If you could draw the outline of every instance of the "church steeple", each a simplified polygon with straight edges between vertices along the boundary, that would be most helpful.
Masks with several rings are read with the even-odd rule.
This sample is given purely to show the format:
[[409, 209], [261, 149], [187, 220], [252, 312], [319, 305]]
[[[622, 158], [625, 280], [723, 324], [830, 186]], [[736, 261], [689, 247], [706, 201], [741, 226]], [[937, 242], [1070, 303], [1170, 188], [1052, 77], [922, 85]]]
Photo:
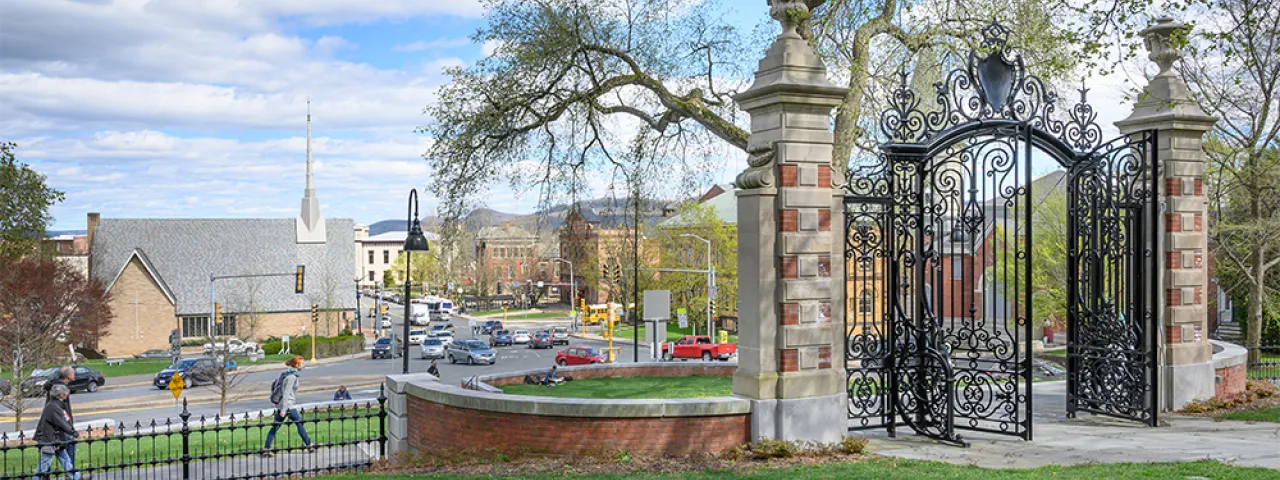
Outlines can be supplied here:
[[326, 239], [326, 232], [324, 218], [320, 215], [318, 199], [315, 195], [313, 180], [313, 173], [311, 139], [311, 125], [310, 102], [308, 98], [306, 119], [307, 125], [306, 152], [306, 183], [303, 197], [301, 203], [301, 211], [296, 220], [297, 234], [297, 243], [324, 243]]

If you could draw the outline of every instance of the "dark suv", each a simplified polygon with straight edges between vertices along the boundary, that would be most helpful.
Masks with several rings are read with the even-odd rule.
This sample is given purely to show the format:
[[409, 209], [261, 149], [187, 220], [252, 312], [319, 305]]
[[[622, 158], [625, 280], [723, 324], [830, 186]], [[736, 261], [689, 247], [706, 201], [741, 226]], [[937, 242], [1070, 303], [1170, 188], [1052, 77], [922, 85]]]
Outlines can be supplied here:
[[202, 384], [210, 384], [215, 381], [218, 369], [218, 362], [212, 358], [189, 358], [179, 360], [178, 363], [157, 373], [154, 378], [153, 385], [159, 389], [169, 389], [169, 383], [175, 373], [181, 373], [185, 387], [192, 387]]
[[390, 359], [402, 356], [402, 350], [398, 347], [394, 337], [383, 337], [375, 341], [372, 350], [372, 358], [375, 359], [385, 358]]

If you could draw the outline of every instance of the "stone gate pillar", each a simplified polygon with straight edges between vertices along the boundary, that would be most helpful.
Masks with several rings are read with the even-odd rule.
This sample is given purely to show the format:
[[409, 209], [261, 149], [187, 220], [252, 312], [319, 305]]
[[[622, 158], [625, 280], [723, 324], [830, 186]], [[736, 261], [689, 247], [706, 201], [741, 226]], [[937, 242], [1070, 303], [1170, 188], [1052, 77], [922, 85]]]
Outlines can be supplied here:
[[782, 31], [759, 64], [752, 87], [735, 98], [751, 117], [749, 168], [737, 177], [739, 256], [739, 366], [733, 381], [733, 393], [753, 399], [752, 438], [764, 438], [834, 442], [848, 430], [842, 333], [844, 316], [843, 243], [837, 233], [843, 232], [843, 223], [832, 181], [832, 149], [831, 109], [839, 104], [847, 90], [829, 84], [822, 61], [806, 41], [799, 36], [791, 17], [808, 12], [802, 1], [770, 0], [771, 15], [783, 24]]
[[1149, 83], [1130, 117], [1115, 123], [1123, 135], [1151, 129], [1157, 130], [1157, 157], [1160, 177], [1156, 183], [1162, 207], [1160, 222], [1162, 233], [1159, 256], [1163, 274], [1160, 279], [1161, 335], [1162, 343], [1159, 397], [1162, 409], [1179, 409], [1190, 401], [1206, 399], [1214, 395], [1215, 374], [1212, 361], [1212, 348], [1208, 341], [1206, 297], [1207, 282], [1206, 267], [1207, 226], [1204, 178], [1206, 160], [1202, 145], [1202, 135], [1213, 128], [1216, 119], [1206, 114], [1193, 100], [1187, 86], [1170, 68], [1182, 53], [1170, 42], [1171, 35], [1187, 26], [1166, 17], [1141, 32], [1151, 60], [1158, 64], [1160, 71]]

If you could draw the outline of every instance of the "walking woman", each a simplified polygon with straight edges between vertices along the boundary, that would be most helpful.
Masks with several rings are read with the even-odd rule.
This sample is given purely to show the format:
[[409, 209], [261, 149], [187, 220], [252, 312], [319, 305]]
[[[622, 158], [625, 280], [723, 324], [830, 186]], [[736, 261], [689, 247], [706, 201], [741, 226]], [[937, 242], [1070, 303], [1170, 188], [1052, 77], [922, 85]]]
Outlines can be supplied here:
[[304, 425], [303, 420], [296, 407], [296, 396], [299, 384], [300, 371], [304, 368], [304, 357], [297, 355], [286, 362], [287, 368], [273, 386], [272, 393], [272, 399], [276, 405], [273, 424], [266, 438], [262, 453], [266, 457], [275, 456], [271, 449], [277, 432], [286, 420], [295, 424], [299, 435], [310, 451], [314, 451], [316, 446], [312, 444]]
[[[49, 389], [49, 398], [46, 402], [36, 430], [35, 439], [40, 448], [40, 457], [34, 479], [49, 478], [53, 459], [58, 459], [64, 473], [73, 471], [74, 467], [69, 451], [69, 446], [78, 434], [70, 422], [70, 416], [64, 406], [70, 391], [65, 384], [56, 384]], [[70, 479], [80, 480], [80, 472], [69, 473]]]

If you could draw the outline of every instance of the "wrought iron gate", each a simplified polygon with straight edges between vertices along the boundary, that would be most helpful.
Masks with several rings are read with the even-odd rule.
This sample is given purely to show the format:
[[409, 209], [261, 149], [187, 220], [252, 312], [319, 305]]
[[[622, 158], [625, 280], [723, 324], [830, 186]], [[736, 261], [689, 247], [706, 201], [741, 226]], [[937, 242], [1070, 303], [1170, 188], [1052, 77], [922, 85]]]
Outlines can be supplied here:
[[[1031, 439], [1033, 322], [1036, 303], [1056, 301], [1066, 305], [1069, 328], [1069, 414], [1081, 410], [1154, 422], [1155, 348], [1156, 300], [1156, 236], [1144, 227], [1155, 225], [1154, 132], [1145, 132], [1100, 144], [1101, 131], [1083, 90], [1065, 119], [1054, 118], [1059, 97], [1038, 78], [1027, 74], [1020, 57], [1009, 55], [1006, 29], [993, 23], [966, 64], [936, 85], [936, 104], [923, 109], [904, 72], [879, 125], [887, 140], [873, 163], [850, 166], [845, 198], [848, 311], [846, 361], [851, 429], [886, 428], [892, 435], [900, 424], [938, 440], [964, 444], [957, 430], [980, 431]], [[1034, 225], [1066, 228], [1067, 245], [1056, 254], [1068, 256], [1067, 299], [1033, 289]], [[1032, 156], [1048, 157], [1065, 170], [1033, 181]], [[1044, 203], [1059, 191], [1067, 190], [1066, 211], [1055, 217]]]

